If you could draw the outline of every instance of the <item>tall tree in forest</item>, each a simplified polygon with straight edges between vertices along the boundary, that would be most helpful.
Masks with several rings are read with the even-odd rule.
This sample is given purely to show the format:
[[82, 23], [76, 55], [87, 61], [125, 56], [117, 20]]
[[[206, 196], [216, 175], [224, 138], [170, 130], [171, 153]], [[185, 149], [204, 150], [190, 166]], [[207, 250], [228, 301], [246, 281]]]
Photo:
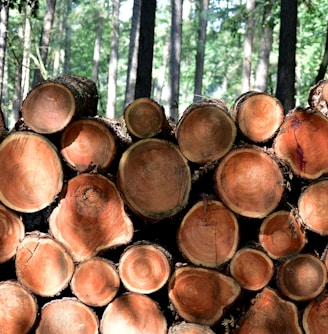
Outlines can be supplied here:
[[65, 50], [64, 57], [63, 72], [65, 73], [69, 73], [70, 71], [70, 66], [71, 46], [71, 35], [72, 31], [71, 26], [69, 19], [69, 16], [72, 10], [72, 0], [65, 0], [66, 2], [66, 13], [64, 21], [65, 37]]
[[209, 4], [209, 0], [199, 0], [200, 7], [199, 12], [199, 24], [197, 44], [196, 64], [194, 84], [194, 102], [195, 102], [201, 99], [203, 83], [204, 61], [205, 56], [206, 36], [207, 24], [207, 20]]
[[316, 83], [321, 80], [324, 79], [325, 74], [327, 70], [328, 62], [328, 25], [327, 23], [326, 38], [325, 47], [324, 52], [320, 65], [319, 69], [315, 82]]
[[296, 40], [297, 20], [298, 0], [281, 0], [280, 23], [279, 48], [278, 69], [277, 81], [276, 96], [281, 102], [286, 112], [295, 107], [295, 78], [296, 56]]
[[138, 56], [138, 63], [136, 80], [135, 93], [134, 98], [146, 97], [150, 97], [151, 93], [152, 73], [153, 60], [154, 40], [155, 17], [156, 7], [156, 0], [141, 0], [140, 23], [139, 37]]
[[8, 21], [9, 7], [9, 3], [5, 5], [2, 5], [0, 12], [0, 104], [2, 104], [3, 98], [3, 88], [4, 78], [5, 62], [5, 58], [7, 46], [7, 39]]

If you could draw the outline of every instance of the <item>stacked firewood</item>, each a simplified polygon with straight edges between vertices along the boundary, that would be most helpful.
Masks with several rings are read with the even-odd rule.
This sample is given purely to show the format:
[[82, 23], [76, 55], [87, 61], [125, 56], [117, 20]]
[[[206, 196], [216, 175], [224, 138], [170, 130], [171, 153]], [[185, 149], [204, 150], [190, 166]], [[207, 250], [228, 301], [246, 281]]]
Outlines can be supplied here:
[[42, 83], [33, 88], [22, 103], [21, 118], [10, 132], [1, 122], [0, 165], [0, 331], [7, 334], [28, 333], [102, 333], [157, 333], [324, 333], [328, 323], [326, 283], [328, 262], [325, 237], [328, 233], [328, 183], [326, 177], [328, 170], [328, 81], [322, 80], [309, 90], [308, 106], [285, 112], [279, 100], [267, 93], [250, 91], [237, 97], [230, 109], [222, 99], [207, 99], [191, 104], [175, 125], [166, 118], [164, 108], [151, 98], [141, 98], [131, 102], [125, 109], [122, 119], [114, 120], [99, 116], [97, 110], [98, 97], [95, 83], [85, 77], [66, 75]]

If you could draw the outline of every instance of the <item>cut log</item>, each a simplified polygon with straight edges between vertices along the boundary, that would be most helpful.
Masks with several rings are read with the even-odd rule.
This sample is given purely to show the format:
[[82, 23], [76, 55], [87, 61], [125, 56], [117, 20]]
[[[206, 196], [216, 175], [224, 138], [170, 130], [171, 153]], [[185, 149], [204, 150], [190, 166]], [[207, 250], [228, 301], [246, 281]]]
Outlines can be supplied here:
[[0, 263], [3, 263], [12, 258], [16, 253], [17, 248], [19, 244], [24, 237], [25, 233], [25, 227], [22, 221], [18, 215], [10, 210], [4, 206], [0, 204]]
[[147, 334], [167, 334], [167, 322], [154, 300], [145, 295], [129, 292], [118, 297], [105, 308], [100, 324], [100, 329], [102, 334], [122, 333], [127, 334], [134, 334], [138, 333]]
[[171, 255], [162, 247], [158, 245], [143, 242], [141, 243], [136, 243], [127, 248], [120, 257], [119, 264], [119, 275], [123, 284], [129, 291], [147, 294], [160, 290], [168, 280], [171, 272], [170, 263]]
[[312, 87], [311, 87], [309, 91], [308, 102], [311, 109], [317, 110], [326, 116], [328, 116], [328, 80], [323, 79], [318, 82]]
[[118, 185], [128, 206], [138, 215], [150, 221], [158, 221], [173, 215], [177, 213], [185, 207], [188, 201], [191, 184], [191, 175], [187, 160], [183, 156], [178, 147], [170, 142], [164, 140], [151, 138], [138, 141], [128, 148], [123, 154], [119, 162], [118, 177]]
[[35, 297], [25, 288], [15, 281], [2, 281], [0, 284], [0, 333], [7, 334], [26, 334], [30, 332], [36, 320], [38, 310], [38, 306]]
[[236, 137], [237, 129], [235, 124], [228, 112], [225, 102], [221, 100], [202, 100], [191, 105], [185, 110], [177, 125], [175, 133], [181, 151], [188, 160], [199, 164], [203, 164], [217, 160], [224, 156], [232, 147]]
[[298, 201], [298, 211], [303, 223], [308, 229], [317, 233], [320, 235], [324, 236], [328, 235], [328, 180], [322, 180], [314, 182], [300, 194]]
[[212, 326], [221, 318], [226, 307], [233, 303], [240, 294], [240, 287], [234, 279], [219, 272], [213, 269], [189, 266], [185, 266], [176, 269], [169, 282], [169, 297], [178, 315], [186, 321], [202, 325]]
[[91, 169], [96, 172], [105, 170], [109, 167], [115, 156], [116, 152], [116, 146], [114, 134], [108, 126], [98, 118], [88, 118], [74, 121], [69, 124], [61, 135], [61, 148], [60, 152], [64, 159], [71, 168], [80, 172], [84, 172]]
[[94, 257], [77, 265], [70, 284], [71, 291], [78, 299], [89, 306], [100, 307], [104, 306], [111, 302], [117, 294], [120, 286], [120, 278], [115, 266], [112, 262], [104, 258]]
[[43, 233], [34, 232], [26, 235], [18, 247], [15, 259], [15, 266], [18, 281], [37, 295], [45, 297], [52, 297], [59, 293], [67, 287], [74, 271], [74, 263], [72, 257], [63, 246], [47, 234]]
[[164, 108], [152, 99], [146, 97], [144, 98], [139, 98], [135, 100], [126, 107], [124, 111], [124, 118], [126, 125], [128, 131], [131, 136], [137, 139], [144, 139], [154, 137], [159, 135], [163, 138], [167, 138], [170, 134], [172, 130], [167, 119], [165, 115]]
[[274, 265], [271, 259], [262, 251], [250, 248], [242, 248], [235, 254], [230, 263], [230, 272], [232, 276], [239, 284], [243, 288], [252, 291], [257, 291], [265, 287], [270, 281], [273, 276], [274, 272]]
[[210, 327], [191, 323], [181, 322], [181, 323], [174, 325], [172, 325], [169, 329], [168, 334], [215, 334], [211, 329]]
[[300, 223], [296, 218], [294, 213], [290, 211], [281, 210], [271, 214], [265, 219], [263, 221], [260, 228], [259, 237], [260, 244], [272, 259], [279, 259], [299, 253], [304, 247], [307, 242], [305, 232]]
[[33, 132], [11, 132], [0, 145], [0, 201], [5, 205], [13, 210], [26, 213], [39, 211], [52, 203], [61, 190], [63, 185], [63, 172], [60, 158], [56, 149], [50, 141], [41, 135], [34, 133]]
[[70, 123], [73, 118], [79, 118], [85, 116], [95, 116], [97, 112], [98, 94], [96, 84], [92, 80], [79, 76], [69, 75], [65, 75], [52, 79], [46, 80], [33, 88], [26, 97], [22, 104], [22, 115], [25, 123], [28, 127], [36, 132], [44, 134], [54, 133], [62, 130]]
[[328, 140], [328, 120], [322, 113], [312, 110], [295, 109], [288, 114], [275, 139], [273, 147], [276, 156], [290, 166], [294, 174], [303, 178], [312, 180], [318, 178], [328, 171], [328, 148], [326, 144]]
[[293, 258], [285, 260], [279, 267], [277, 280], [280, 291], [288, 298], [295, 301], [308, 301], [318, 296], [323, 290], [327, 282], [327, 270], [324, 263], [316, 257], [307, 253], [305, 254], [300, 254]]
[[90, 258], [96, 255], [101, 251], [117, 246], [126, 244], [130, 242], [133, 236], [133, 226], [132, 222], [124, 210], [124, 203], [114, 183], [104, 176], [100, 174], [81, 174], [71, 179], [68, 183], [66, 195], [52, 212], [49, 218], [49, 224], [50, 230], [56, 239], [63, 243], [70, 252], [76, 262], [81, 262]]
[[254, 218], [263, 218], [272, 212], [280, 202], [284, 191], [284, 180], [282, 172], [274, 159], [262, 149], [256, 146], [250, 147], [240, 147], [232, 150], [221, 160], [214, 173], [215, 188], [217, 193], [221, 199], [232, 211], [243, 216]]
[[239, 226], [236, 218], [233, 212], [232, 212], [220, 202], [212, 200], [208, 202], [206, 199], [195, 204], [188, 212], [183, 219], [177, 232], [177, 244], [184, 257], [193, 264], [202, 266], [215, 268], [231, 259], [237, 249], [239, 238]]
[[253, 304], [247, 313], [243, 318], [240, 327], [236, 330], [235, 334], [246, 334], [253, 333], [251, 334], [277, 333], [302, 334], [302, 330], [299, 325], [298, 312], [296, 305], [293, 303], [280, 298], [276, 291], [275, 291], [270, 288], [264, 288], [263, 291], [258, 294]]
[[99, 322], [97, 317], [93, 310], [79, 301], [73, 298], [62, 298], [53, 300], [43, 306], [41, 312], [41, 318], [35, 333], [38, 334], [56, 334], [60, 333], [71, 334], [98, 334]]

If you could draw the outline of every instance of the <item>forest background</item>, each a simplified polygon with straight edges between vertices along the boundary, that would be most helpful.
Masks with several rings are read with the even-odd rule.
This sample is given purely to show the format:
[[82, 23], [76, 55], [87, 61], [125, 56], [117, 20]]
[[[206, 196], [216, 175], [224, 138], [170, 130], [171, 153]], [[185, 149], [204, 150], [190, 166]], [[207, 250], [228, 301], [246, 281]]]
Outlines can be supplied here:
[[99, 95], [98, 114], [117, 119], [123, 115], [124, 108], [136, 98], [143, 96], [151, 97], [164, 106], [167, 115], [177, 120], [188, 105], [201, 98], [223, 98], [230, 106], [238, 96], [249, 90], [265, 91], [279, 98], [287, 111], [297, 105], [306, 106], [309, 88], [325, 76], [328, 60], [328, 1], [290, 0], [170, 0], [38, 0], [1, 0], [0, 39], [0, 81], [1, 107], [9, 128], [13, 126], [19, 117], [19, 111], [26, 94], [40, 81], [67, 73], [88, 77], [97, 83]]

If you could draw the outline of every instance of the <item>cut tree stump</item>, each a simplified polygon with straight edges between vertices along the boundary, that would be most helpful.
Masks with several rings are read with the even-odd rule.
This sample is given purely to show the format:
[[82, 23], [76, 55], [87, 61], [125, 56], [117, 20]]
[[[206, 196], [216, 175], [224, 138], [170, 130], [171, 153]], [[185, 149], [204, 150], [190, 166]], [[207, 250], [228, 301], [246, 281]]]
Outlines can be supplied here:
[[311, 109], [317, 110], [326, 116], [328, 116], [328, 80], [323, 79], [318, 82], [312, 87], [311, 87], [309, 91], [308, 102]]
[[239, 240], [239, 226], [236, 217], [233, 212], [218, 201], [204, 199], [193, 206], [184, 217], [177, 231], [177, 246], [185, 258], [194, 264], [214, 268], [229, 261], [236, 251]]
[[191, 177], [189, 165], [177, 146], [168, 141], [159, 139], [152, 138], [138, 141], [129, 147], [123, 154], [119, 162], [118, 175], [118, 186], [128, 206], [138, 215], [149, 221], [158, 221], [174, 215], [184, 208], [188, 202], [191, 185]]
[[281, 200], [284, 192], [284, 177], [276, 161], [262, 149], [256, 146], [250, 147], [246, 146], [233, 149], [219, 162], [214, 174], [215, 189], [220, 198], [232, 211], [243, 216], [254, 218], [264, 218], [269, 214], [277, 207]]
[[64, 129], [70, 123], [73, 118], [78, 118], [86, 116], [95, 116], [97, 112], [98, 94], [96, 84], [91, 80], [84, 77], [71, 75], [64, 75], [54, 79], [50, 79], [43, 82], [34, 87], [28, 94], [22, 104], [22, 114], [25, 124], [31, 129], [38, 133], [46, 134], [55, 133]]
[[111, 302], [117, 294], [120, 287], [120, 278], [115, 266], [112, 262], [104, 258], [94, 257], [77, 265], [70, 283], [70, 287], [73, 294], [81, 301], [89, 306], [98, 307], [104, 306]]
[[7, 334], [26, 334], [30, 332], [37, 318], [38, 307], [37, 302], [33, 294], [23, 287], [16, 281], [2, 281], [0, 284], [0, 333]]
[[181, 151], [188, 160], [198, 164], [203, 164], [217, 160], [224, 156], [232, 147], [236, 137], [237, 131], [236, 125], [229, 114], [225, 102], [221, 100], [202, 100], [191, 105], [185, 110], [176, 127], [175, 134]]
[[117, 246], [129, 243], [132, 239], [134, 230], [132, 222], [125, 211], [123, 201], [114, 183], [104, 176], [100, 174], [91, 174], [83, 173], [73, 178], [68, 181], [67, 190], [64, 198], [60, 201], [58, 205], [52, 212], [49, 218], [49, 224], [50, 230], [56, 239], [63, 243], [73, 256], [74, 261], [79, 262], [84, 261], [96, 255], [101, 251]]
[[26, 131], [19, 131], [10, 133], [0, 145], [0, 199], [3, 204], [16, 211], [27, 213], [36, 212], [46, 207], [52, 203], [60, 192], [63, 185], [63, 173], [61, 161], [57, 150], [53, 144], [46, 138], [38, 134]]
[[235, 100], [232, 110], [232, 115], [242, 135], [255, 143], [263, 143], [273, 138], [284, 120], [284, 108], [279, 100], [267, 93], [250, 91], [243, 94]]
[[33, 232], [26, 235], [18, 247], [15, 259], [15, 266], [18, 281], [30, 290], [37, 295], [45, 297], [52, 297], [59, 293], [67, 287], [74, 271], [74, 265], [72, 257], [62, 245], [48, 235], [49, 234]]
[[181, 323], [174, 325], [172, 325], [169, 329], [168, 334], [215, 334], [211, 329], [210, 327], [191, 323], [181, 322]]
[[139, 333], [146, 334], [167, 334], [167, 322], [154, 300], [145, 295], [129, 292], [118, 297], [106, 307], [100, 322], [100, 329], [102, 334], [122, 333], [127, 334], [135, 334]]
[[169, 281], [169, 297], [176, 311], [184, 320], [201, 325], [211, 326], [218, 322], [222, 316], [226, 307], [232, 304], [239, 295], [241, 290], [239, 285], [234, 279], [219, 272], [217, 270], [191, 266], [185, 266], [176, 269]]
[[41, 318], [35, 333], [38, 334], [86, 334], [98, 334], [99, 322], [97, 317], [93, 310], [79, 301], [73, 298], [64, 298], [60, 299], [55, 299], [44, 305], [41, 310]]

